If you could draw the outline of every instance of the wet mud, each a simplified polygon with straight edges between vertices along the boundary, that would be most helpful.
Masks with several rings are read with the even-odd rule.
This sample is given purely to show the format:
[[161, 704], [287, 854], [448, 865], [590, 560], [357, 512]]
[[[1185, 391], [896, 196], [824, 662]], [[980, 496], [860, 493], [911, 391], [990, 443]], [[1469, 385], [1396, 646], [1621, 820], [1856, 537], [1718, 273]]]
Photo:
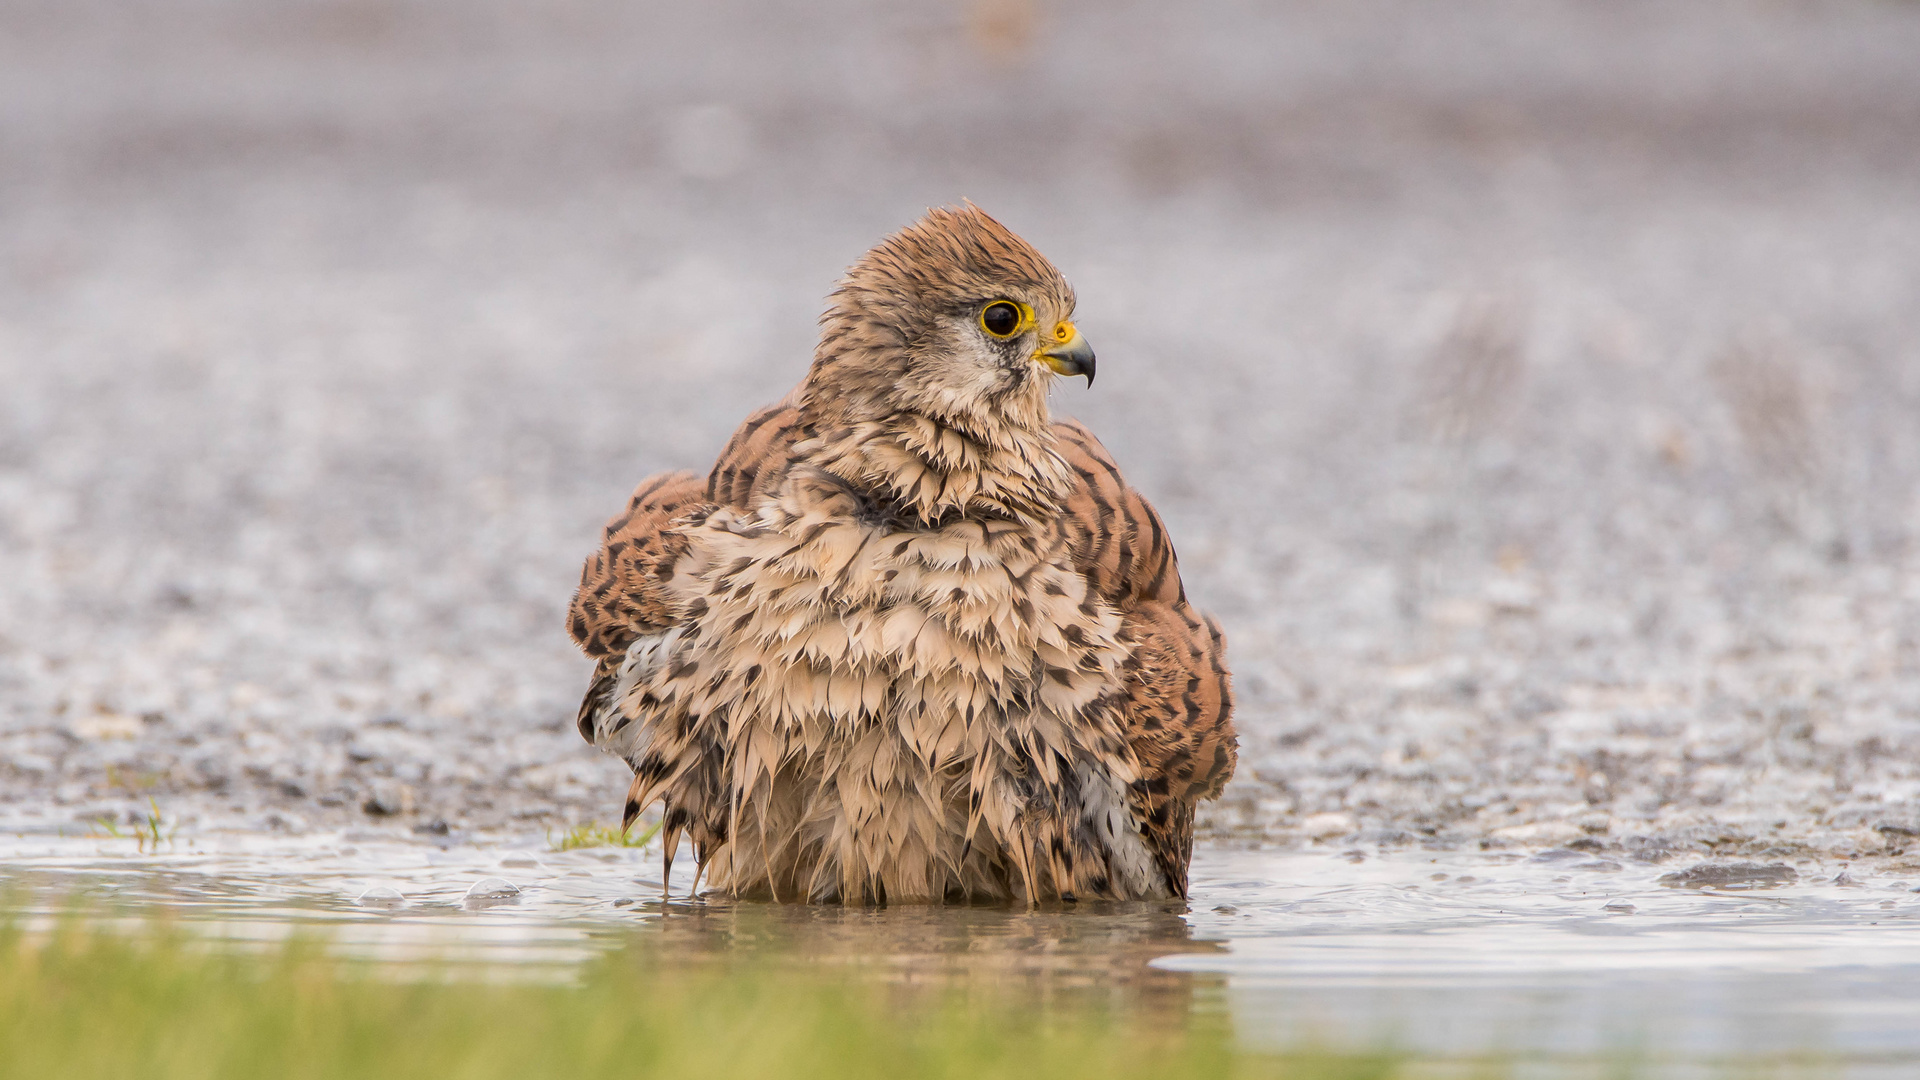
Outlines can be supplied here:
[[[1909, 4], [1583, 4], [1210, 6], [1175, 18], [1150, 5], [1049, 5], [1004, 26], [961, 4], [773, 16], [738, 4], [658, 11], [580, 0], [538, 21], [512, 4], [194, 2], [163, 7], [19, 2], [0, 20], [0, 805], [27, 830], [252, 831], [284, 841], [370, 828], [420, 841], [511, 835], [613, 818], [626, 779], [571, 729], [588, 668], [565, 641], [562, 608], [600, 524], [645, 473], [706, 464], [738, 419], [803, 373], [822, 295], [847, 261], [926, 205], [970, 196], [1038, 243], [1074, 280], [1103, 374], [1097, 391], [1063, 386], [1055, 404], [1089, 422], [1170, 523], [1191, 595], [1227, 625], [1245, 740], [1240, 778], [1202, 824], [1212, 838], [1314, 851], [1552, 853], [1672, 874], [1709, 861], [1920, 871], [1920, 502], [1920, 275], [1920, 10]], [[670, 42], [727, 41], [724, 64]]]

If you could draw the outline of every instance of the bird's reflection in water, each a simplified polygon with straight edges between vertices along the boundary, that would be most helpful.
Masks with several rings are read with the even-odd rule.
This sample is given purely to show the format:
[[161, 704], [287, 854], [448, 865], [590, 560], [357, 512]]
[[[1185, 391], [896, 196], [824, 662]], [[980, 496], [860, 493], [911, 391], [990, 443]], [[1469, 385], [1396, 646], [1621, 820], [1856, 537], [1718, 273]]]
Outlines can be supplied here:
[[1031, 911], [1007, 906], [901, 906], [878, 908], [815, 907], [742, 902], [674, 902], [646, 905], [647, 922], [625, 943], [635, 962], [687, 967], [748, 965], [792, 969], [1004, 1005], [1109, 1009], [1171, 1023], [1192, 1014], [1196, 1006], [1219, 996], [1224, 984], [1220, 976], [1159, 970], [1149, 962], [1167, 955], [1223, 951], [1220, 943], [1195, 938], [1178, 902], [1105, 902]]

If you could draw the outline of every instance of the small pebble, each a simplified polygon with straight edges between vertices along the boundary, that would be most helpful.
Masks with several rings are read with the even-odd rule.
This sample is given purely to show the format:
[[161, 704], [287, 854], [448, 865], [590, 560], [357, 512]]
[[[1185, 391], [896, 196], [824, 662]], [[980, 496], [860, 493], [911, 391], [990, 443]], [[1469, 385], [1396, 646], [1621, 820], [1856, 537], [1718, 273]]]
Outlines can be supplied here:
[[1357, 823], [1350, 815], [1336, 812], [1327, 812], [1309, 816], [1299, 823], [1301, 831], [1311, 839], [1324, 840], [1347, 835], [1357, 830]]

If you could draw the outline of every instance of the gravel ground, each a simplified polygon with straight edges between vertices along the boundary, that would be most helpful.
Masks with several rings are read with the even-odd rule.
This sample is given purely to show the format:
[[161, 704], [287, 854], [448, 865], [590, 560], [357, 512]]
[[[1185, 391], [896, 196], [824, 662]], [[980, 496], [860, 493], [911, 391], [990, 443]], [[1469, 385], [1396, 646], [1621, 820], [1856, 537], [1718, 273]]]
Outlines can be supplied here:
[[581, 745], [570, 724], [588, 670], [563, 633], [561, 612], [598, 527], [646, 472], [707, 464], [736, 421], [803, 374], [822, 297], [842, 266], [925, 206], [969, 196], [1039, 244], [1074, 280], [1103, 371], [1096, 390], [1062, 385], [1057, 405], [1090, 422], [1172, 525], [1191, 594], [1226, 622], [1241, 696], [1242, 772], [1207, 827], [1261, 843], [1561, 847], [1896, 859], [1920, 832], [1920, 6], [1909, 3], [1208, 3], [1178, 16], [1162, 4], [807, 5], [763, 13], [738, 4], [6, 0], [0, 7], [0, 816], [23, 828], [161, 813], [200, 826], [301, 831], [374, 817], [421, 830], [555, 827], [615, 813], [625, 770]]

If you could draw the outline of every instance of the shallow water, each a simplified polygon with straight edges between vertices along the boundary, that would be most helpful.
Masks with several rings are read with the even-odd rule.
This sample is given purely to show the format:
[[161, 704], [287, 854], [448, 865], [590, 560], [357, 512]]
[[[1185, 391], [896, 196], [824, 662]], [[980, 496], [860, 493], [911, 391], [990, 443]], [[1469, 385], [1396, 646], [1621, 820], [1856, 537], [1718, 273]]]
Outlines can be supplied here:
[[209, 833], [141, 851], [134, 839], [21, 832], [0, 839], [0, 879], [30, 922], [48, 921], [78, 896], [131, 919], [166, 912], [201, 934], [233, 942], [278, 941], [297, 931], [322, 932], [338, 951], [441, 977], [564, 979], [597, 954], [638, 942], [673, 964], [747, 960], [844, 970], [856, 965], [880, 979], [991, 995], [1090, 996], [1142, 1014], [1225, 1009], [1250, 1046], [1400, 1047], [1440, 1075], [1496, 1055], [1520, 1075], [1584, 1075], [1631, 1059], [1658, 1075], [1712, 1075], [1732, 1062], [1821, 1054], [1820, 1075], [1907, 1075], [1920, 1064], [1920, 899], [1907, 879], [1807, 860], [1791, 870], [1699, 889], [1672, 879], [1689, 867], [1624, 862], [1568, 850], [1535, 854], [1349, 850], [1277, 851], [1205, 847], [1196, 855], [1192, 904], [1101, 904], [1035, 912], [995, 907], [845, 910], [688, 900], [689, 871], [680, 869], [674, 899], [662, 901], [657, 851], [598, 848], [555, 853], [531, 837], [517, 844], [461, 836], [428, 843], [396, 831], [287, 837]]

